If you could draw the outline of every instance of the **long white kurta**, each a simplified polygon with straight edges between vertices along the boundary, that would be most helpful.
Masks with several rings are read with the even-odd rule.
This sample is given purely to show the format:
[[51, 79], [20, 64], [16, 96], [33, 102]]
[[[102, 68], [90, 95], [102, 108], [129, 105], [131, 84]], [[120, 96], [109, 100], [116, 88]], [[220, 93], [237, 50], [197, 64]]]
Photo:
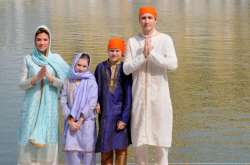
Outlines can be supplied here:
[[123, 68], [126, 75], [132, 73], [133, 77], [132, 95], [133, 99], [131, 127], [132, 144], [136, 147], [144, 144], [165, 147], [171, 147], [172, 135], [173, 117], [171, 100], [169, 90], [167, 70], [175, 70], [177, 67], [177, 58], [173, 42], [170, 36], [159, 32], [155, 32], [151, 39], [151, 42], [153, 49], [147, 58], [144, 57], [143, 52], [145, 41], [144, 37], [141, 35], [136, 35], [128, 40], [126, 56], [125, 57], [124, 67]]

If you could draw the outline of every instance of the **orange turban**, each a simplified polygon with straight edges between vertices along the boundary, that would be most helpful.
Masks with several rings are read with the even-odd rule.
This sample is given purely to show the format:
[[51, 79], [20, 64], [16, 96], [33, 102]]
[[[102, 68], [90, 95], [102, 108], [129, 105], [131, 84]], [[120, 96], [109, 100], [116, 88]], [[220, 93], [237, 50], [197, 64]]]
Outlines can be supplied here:
[[114, 37], [110, 39], [108, 43], [108, 49], [120, 49], [123, 55], [125, 51], [125, 41], [123, 39], [115, 37]]
[[146, 13], [152, 14], [154, 17], [157, 17], [157, 12], [155, 8], [150, 6], [142, 6], [144, 7], [140, 7], [139, 12], [139, 16], [140, 16]]

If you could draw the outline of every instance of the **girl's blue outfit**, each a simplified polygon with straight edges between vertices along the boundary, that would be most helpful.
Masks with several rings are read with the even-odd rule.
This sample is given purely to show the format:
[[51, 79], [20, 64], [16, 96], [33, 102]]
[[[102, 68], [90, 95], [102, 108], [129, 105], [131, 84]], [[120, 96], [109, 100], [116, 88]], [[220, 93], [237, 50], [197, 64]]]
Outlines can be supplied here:
[[[79, 165], [83, 163], [85, 165], [95, 165], [96, 163], [95, 147], [96, 139], [96, 127], [95, 123], [96, 115], [95, 109], [97, 102], [98, 93], [97, 91], [98, 89], [95, 77], [90, 71], [82, 72], [75, 72], [75, 67], [80, 59], [82, 52], [74, 56], [72, 64], [72, 68], [70, 74], [68, 78], [64, 83], [63, 89], [61, 93], [61, 104], [63, 109], [64, 117], [64, 132], [63, 136], [65, 156], [65, 165]], [[84, 122], [81, 124], [80, 129], [76, 131], [72, 131], [68, 122], [69, 117], [72, 117], [76, 122], [82, 117], [84, 118]]]

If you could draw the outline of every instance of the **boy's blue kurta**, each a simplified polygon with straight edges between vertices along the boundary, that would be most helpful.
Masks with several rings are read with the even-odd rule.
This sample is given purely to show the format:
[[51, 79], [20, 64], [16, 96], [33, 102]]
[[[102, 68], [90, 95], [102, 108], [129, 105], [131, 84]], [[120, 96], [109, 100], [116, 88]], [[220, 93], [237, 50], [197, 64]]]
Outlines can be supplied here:
[[[117, 149], [125, 149], [131, 143], [130, 132], [130, 118], [132, 102], [132, 75], [128, 76], [124, 74], [122, 67], [123, 63], [117, 64], [115, 74], [114, 82], [114, 86], [111, 90], [109, 84], [111, 77], [111, 66], [108, 60], [97, 65], [95, 72], [95, 75], [98, 86], [98, 101], [100, 105], [101, 112], [98, 119], [99, 121], [99, 130], [96, 148], [96, 152], [108, 152]], [[126, 123], [126, 129], [117, 131], [117, 121], [122, 121]]]

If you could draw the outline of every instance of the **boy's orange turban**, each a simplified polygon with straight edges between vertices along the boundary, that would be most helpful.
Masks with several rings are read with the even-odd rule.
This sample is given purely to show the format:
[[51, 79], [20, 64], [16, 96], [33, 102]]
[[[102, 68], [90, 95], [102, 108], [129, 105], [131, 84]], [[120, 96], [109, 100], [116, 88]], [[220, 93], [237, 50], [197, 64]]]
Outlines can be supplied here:
[[123, 55], [125, 51], [125, 41], [121, 38], [114, 37], [110, 39], [108, 43], [108, 49], [120, 49]]

